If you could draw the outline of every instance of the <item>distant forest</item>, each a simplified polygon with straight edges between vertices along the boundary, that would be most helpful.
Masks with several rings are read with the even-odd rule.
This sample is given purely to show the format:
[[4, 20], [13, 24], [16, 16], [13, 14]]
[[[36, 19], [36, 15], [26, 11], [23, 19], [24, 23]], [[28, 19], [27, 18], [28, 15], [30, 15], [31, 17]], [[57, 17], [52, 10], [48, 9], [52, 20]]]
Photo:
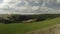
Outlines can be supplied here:
[[0, 14], [0, 23], [6, 23], [4, 24], [15, 23], [26, 23], [30, 22], [41, 21], [49, 19], [54, 19], [52, 18], [60, 17], [60, 14], [45, 14], [33, 15], [24, 15], [12, 14]]

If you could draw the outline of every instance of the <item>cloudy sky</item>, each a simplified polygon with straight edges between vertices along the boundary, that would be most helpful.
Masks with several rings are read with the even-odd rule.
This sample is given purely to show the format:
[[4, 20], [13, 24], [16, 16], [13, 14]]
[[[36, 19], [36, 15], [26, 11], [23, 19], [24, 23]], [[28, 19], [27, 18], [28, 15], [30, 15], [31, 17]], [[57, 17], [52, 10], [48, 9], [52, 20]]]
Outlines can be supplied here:
[[[23, 13], [39, 13], [39, 10], [43, 11], [41, 10], [42, 6], [44, 10], [44, 7], [46, 11], [48, 8], [53, 9], [60, 10], [60, 0], [0, 0], [0, 14], [3, 13], [20, 13], [18, 14]], [[41, 13], [41, 12], [40, 11], [40, 13]]]

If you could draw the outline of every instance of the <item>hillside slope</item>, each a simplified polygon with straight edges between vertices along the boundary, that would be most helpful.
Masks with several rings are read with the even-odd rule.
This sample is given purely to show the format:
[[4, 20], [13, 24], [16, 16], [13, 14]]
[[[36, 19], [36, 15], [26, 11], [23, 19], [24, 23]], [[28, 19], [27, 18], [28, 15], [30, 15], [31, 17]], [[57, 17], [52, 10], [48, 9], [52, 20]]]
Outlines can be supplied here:
[[[42, 24], [41, 27], [39, 30], [35, 30], [31, 32], [29, 32], [25, 34], [60, 34], [60, 21], [59, 21], [60, 19], [57, 18], [56, 19], [52, 19], [52, 20], [46, 20], [46, 23]], [[47, 28], [46, 26], [48, 26]], [[45, 22], [45, 21], [44, 22]], [[42, 28], [43, 27], [43, 28]], [[46, 28], [45, 27], [46, 27]], [[42, 28], [42, 29], [41, 28]]]
[[60, 34], [60, 24], [58, 25], [56, 25], [51, 27], [45, 28], [35, 31], [27, 33], [28, 34]]
[[0, 34], [23, 34], [34, 31], [39, 30], [46, 27], [52, 26], [58, 24], [60, 24], [60, 17], [59, 17], [52, 19], [43, 21], [37, 22], [25, 23], [21, 23], [9, 24], [0, 24]]

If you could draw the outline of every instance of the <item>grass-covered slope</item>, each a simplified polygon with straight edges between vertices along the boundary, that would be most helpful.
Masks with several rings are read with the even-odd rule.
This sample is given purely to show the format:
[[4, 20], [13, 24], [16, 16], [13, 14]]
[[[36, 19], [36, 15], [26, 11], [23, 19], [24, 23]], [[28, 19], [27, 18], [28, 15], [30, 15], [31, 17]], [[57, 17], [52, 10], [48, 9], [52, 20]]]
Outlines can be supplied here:
[[60, 18], [58, 17], [53, 19], [47, 20], [46, 20], [38, 22], [26, 23], [22, 23], [10, 24], [0, 24], [0, 34], [22, 34], [33, 31], [44, 28], [44, 27], [48, 27], [56, 24], [60, 24]]

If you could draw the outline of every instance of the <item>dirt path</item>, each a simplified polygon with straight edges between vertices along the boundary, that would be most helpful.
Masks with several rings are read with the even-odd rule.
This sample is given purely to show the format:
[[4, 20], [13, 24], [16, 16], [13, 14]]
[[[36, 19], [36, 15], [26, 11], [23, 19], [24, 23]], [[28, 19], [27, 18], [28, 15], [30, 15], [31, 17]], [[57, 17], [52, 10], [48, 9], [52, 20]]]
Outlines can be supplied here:
[[60, 34], [60, 24], [59, 24], [57, 25], [56, 25], [49, 27], [42, 29], [36, 31], [25, 33], [28, 34]]

